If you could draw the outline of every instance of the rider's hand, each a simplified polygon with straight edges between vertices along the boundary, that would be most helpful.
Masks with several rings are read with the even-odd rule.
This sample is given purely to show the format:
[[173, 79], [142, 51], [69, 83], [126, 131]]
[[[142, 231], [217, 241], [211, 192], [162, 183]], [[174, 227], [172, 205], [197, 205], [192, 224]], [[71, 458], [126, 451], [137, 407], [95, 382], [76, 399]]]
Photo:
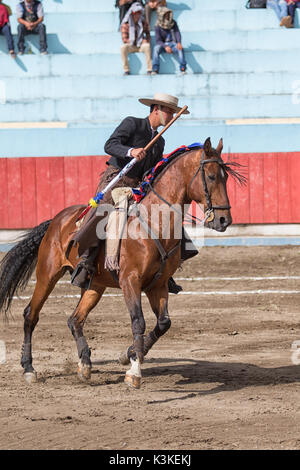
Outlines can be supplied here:
[[136, 148], [131, 150], [131, 157], [133, 157], [137, 159], [138, 160], [143, 160], [141, 159], [145, 158], [146, 154], [145, 150], [142, 148]]
[[165, 49], [165, 50], [168, 54], [172, 54], [172, 50], [170, 46], [166, 46]]

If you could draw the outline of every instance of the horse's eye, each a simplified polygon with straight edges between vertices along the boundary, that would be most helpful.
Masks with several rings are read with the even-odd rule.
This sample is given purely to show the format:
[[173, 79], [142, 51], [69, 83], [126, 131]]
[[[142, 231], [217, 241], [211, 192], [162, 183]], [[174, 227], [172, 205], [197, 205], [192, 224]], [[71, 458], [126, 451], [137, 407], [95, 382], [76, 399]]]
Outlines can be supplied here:
[[209, 180], [213, 182], [214, 181], [216, 180], [216, 176], [214, 175], [208, 175]]

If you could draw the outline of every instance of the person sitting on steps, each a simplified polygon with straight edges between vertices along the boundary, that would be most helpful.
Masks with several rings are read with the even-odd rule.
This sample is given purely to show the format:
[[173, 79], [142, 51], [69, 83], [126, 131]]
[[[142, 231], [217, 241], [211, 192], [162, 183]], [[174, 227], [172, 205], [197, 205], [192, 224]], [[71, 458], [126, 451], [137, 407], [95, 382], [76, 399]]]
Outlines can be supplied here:
[[25, 0], [17, 5], [16, 9], [18, 22], [18, 43], [19, 55], [23, 55], [25, 51], [25, 35], [32, 34], [39, 34], [40, 42], [40, 53], [43, 55], [47, 55], [47, 47], [46, 28], [43, 23], [44, 15], [43, 7], [41, 2], [36, 0]]
[[282, 19], [282, 24], [279, 25], [284, 25], [289, 28], [293, 28], [294, 27], [294, 23], [295, 13], [296, 8], [300, 8], [300, 1], [292, 0], [285, 0], [287, 4], [288, 14], [287, 16]]
[[130, 8], [123, 19], [120, 27], [122, 39], [121, 52], [122, 61], [123, 65], [124, 75], [129, 75], [130, 71], [128, 59], [128, 54], [142, 52], [145, 54], [147, 68], [147, 74], [151, 76], [152, 70], [151, 50], [150, 39], [150, 32], [148, 24], [143, 19], [143, 8], [141, 4], [136, 1]]
[[160, 59], [159, 57], [162, 52], [166, 52], [168, 54], [174, 54], [178, 57], [180, 72], [184, 75], [186, 72], [186, 62], [183, 47], [181, 43], [181, 34], [177, 22], [173, 18], [173, 11], [165, 7], [159, 7], [157, 11], [157, 22], [155, 28], [155, 37], [156, 43], [154, 47], [152, 60], [153, 70], [153, 74], [155, 75], [159, 73], [159, 63]]
[[148, 0], [145, 6], [145, 17], [146, 21], [149, 25], [149, 30], [150, 28], [150, 27], [152, 12], [153, 10], [157, 10], [158, 8], [163, 6], [166, 7], [166, 0]]
[[10, 27], [9, 18], [12, 14], [10, 7], [2, 3], [2, 0], [0, 0], [0, 33], [4, 35], [6, 39], [9, 52], [11, 56], [11, 57], [15, 59], [16, 57], [14, 49], [14, 42]]

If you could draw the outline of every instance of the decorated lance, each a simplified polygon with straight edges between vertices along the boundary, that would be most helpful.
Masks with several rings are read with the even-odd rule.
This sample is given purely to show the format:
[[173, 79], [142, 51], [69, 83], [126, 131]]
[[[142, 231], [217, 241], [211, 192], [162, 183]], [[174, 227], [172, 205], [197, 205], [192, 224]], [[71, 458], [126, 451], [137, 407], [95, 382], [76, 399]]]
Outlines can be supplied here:
[[[82, 213], [77, 220], [79, 220], [92, 208], [97, 208], [104, 196], [119, 180], [121, 178], [137, 163], [138, 159], [133, 158], [113, 179], [102, 191], [96, 194], [96, 196], [90, 199], [88, 207]], [[143, 148], [146, 153], [156, 142], [165, 131], [187, 110], [188, 106], [185, 105], [176, 115], [157, 135]]]

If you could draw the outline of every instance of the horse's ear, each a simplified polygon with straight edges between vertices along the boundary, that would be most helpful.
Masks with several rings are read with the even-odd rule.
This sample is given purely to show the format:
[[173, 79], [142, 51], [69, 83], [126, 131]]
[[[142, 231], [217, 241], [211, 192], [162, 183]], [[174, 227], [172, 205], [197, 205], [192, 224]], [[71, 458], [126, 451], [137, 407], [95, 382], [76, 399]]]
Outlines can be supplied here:
[[223, 149], [223, 139], [221, 138], [217, 147], [216, 150], [218, 154], [221, 154]]
[[205, 153], [207, 154], [210, 153], [212, 148], [211, 143], [210, 137], [209, 137], [205, 140], [203, 148]]

